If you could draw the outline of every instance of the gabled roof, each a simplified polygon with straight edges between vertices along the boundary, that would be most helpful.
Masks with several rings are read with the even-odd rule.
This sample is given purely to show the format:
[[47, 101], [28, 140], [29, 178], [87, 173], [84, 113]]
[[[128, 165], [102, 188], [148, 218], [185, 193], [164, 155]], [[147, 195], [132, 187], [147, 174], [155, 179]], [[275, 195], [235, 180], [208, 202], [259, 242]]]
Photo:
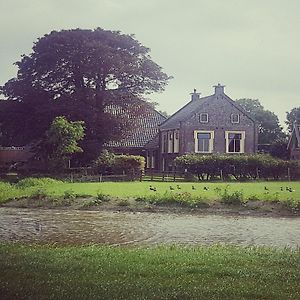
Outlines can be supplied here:
[[118, 141], [112, 141], [107, 143], [105, 147], [118, 148], [141, 148], [143, 147], [157, 136], [159, 131], [159, 126], [162, 122], [166, 120], [166, 117], [161, 114], [153, 108], [149, 107], [137, 117], [135, 116], [130, 116], [134, 124], [133, 128], [128, 132], [124, 138]]
[[[193, 100], [189, 102], [160, 125], [160, 129], [179, 128], [180, 124], [181, 121], [185, 121], [205, 103], [211, 101], [219, 95], [214, 94], [212, 95]], [[237, 103], [230, 98], [230, 97], [223, 93], [222, 96], [236, 108], [239, 110], [250, 119], [255, 123], [255, 120]]]
[[300, 146], [300, 124], [294, 124], [294, 126], [290, 137], [288, 142], [287, 149], [290, 149], [292, 141], [294, 140], [292, 139], [295, 139], [298, 146], [299, 148]]
[[176, 112], [165, 121], [160, 126], [161, 129], [170, 128], [177, 128], [180, 126], [180, 122], [187, 118], [205, 102], [213, 99], [215, 95], [205, 97], [194, 100], [193, 100], [189, 102], [179, 110]]

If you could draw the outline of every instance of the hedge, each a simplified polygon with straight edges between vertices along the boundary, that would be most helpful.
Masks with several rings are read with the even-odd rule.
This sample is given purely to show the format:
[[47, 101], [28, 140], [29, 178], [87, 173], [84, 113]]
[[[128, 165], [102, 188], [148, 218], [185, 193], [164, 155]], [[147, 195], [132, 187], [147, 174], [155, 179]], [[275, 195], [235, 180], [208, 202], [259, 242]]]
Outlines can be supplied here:
[[145, 161], [144, 157], [140, 156], [130, 155], [117, 155], [113, 153], [107, 152], [109, 151], [104, 151], [99, 157], [98, 159], [94, 161], [93, 166], [99, 174], [110, 173], [116, 175], [122, 174], [130, 176], [130, 178], [134, 179], [140, 177], [141, 174], [144, 173]]
[[278, 159], [268, 155], [210, 155], [186, 154], [175, 159], [177, 170], [180, 170], [188, 175], [197, 175], [199, 180], [210, 180], [221, 176], [225, 179], [229, 179], [232, 177], [238, 180], [256, 179], [260, 178], [267, 179], [300, 179], [300, 161], [289, 161]]

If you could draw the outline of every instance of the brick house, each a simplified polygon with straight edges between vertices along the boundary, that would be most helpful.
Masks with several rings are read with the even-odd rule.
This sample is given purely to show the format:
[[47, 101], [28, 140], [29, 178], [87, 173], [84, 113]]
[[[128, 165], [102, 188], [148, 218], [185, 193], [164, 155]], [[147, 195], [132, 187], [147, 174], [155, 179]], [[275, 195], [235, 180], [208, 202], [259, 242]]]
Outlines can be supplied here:
[[290, 157], [291, 159], [300, 160], [300, 125], [295, 123], [290, 137], [289, 140], [288, 145], [287, 147], [290, 153]]
[[[251, 154], [256, 153], [257, 149], [258, 134], [255, 122], [244, 109], [224, 93], [224, 86], [218, 84], [213, 95], [202, 97], [195, 90], [191, 95], [191, 101], [188, 103], [159, 126], [159, 135], [156, 139], [156, 145], [159, 150], [159, 169], [165, 171], [173, 169], [173, 160], [178, 156], [189, 153], [213, 154], [226, 154], [230, 155], [239, 154]], [[151, 157], [155, 143], [153, 143], [152, 148], [146, 145], [148, 151], [147, 160], [151, 161]]]

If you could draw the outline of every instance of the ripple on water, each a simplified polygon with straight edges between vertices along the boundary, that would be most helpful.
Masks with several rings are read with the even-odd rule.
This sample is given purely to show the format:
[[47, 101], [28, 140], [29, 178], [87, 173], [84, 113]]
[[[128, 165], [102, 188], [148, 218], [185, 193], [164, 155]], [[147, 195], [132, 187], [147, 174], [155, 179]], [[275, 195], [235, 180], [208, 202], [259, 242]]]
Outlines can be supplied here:
[[165, 244], [210, 244], [217, 243], [247, 245], [257, 245], [295, 248], [300, 247], [300, 218], [276, 218], [243, 216], [239, 217], [210, 215], [186, 215], [151, 213], [133, 213], [127, 212], [117, 213], [113, 212], [56, 210], [50, 210], [7, 208], [0, 208], [0, 240], [7, 241], [16, 241], [67, 244], [86, 244], [90, 243], [116, 245], [124, 245], [129, 244], [142, 245]]

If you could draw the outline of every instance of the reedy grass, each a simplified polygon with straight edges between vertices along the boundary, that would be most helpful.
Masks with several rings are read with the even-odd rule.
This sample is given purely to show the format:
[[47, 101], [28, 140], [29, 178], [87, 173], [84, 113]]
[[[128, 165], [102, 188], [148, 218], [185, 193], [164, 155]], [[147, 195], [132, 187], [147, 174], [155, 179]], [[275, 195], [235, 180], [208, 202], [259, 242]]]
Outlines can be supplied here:
[[300, 252], [296, 250], [278, 250], [265, 248], [226, 246], [219, 245], [190, 247], [176, 246], [164, 246], [145, 248], [117, 248], [105, 246], [63, 247], [14, 244], [0, 244], [0, 295], [15, 298], [22, 295], [22, 299], [174, 299], [273, 299], [300, 299]]

